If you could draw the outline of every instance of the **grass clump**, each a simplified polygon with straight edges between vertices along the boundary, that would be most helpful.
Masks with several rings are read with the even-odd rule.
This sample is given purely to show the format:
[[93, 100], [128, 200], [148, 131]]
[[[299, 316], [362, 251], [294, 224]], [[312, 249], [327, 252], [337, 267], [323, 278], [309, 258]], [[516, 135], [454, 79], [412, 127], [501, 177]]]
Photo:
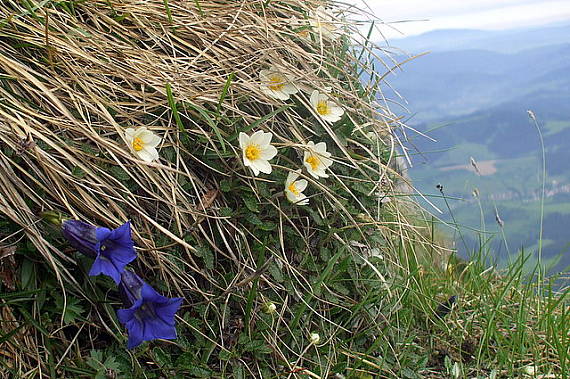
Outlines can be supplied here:
[[[498, 305], [478, 311], [474, 286], [502, 304], [516, 304], [523, 281], [484, 286], [484, 279], [499, 278], [481, 266], [471, 265], [458, 278], [446, 268], [449, 254], [430, 239], [429, 225], [419, 219], [417, 207], [393, 187], [401, 179], [394, 164], [399, 122], [386, 105], [375, 102], [384, 76], [368, 63], [379, 51], [350, 39], [352, 8], [333, 15], [318, 8], [320, 1], [145, 1], [112, 1], [4, 2], [0, 7], [0, 238], [3, 274], [1, 356], [2, 373], [7, 377], [266, 377], [420, 377], [465, 363], [455, 353], [467, 334], [452, 331], [483, 330], [469, 366], [479, 374], [491, 370], [493, 341], [502, 348], [504, 339], [498, 339]], [[114, 312], [120, 304], [115, 285], [106, 278], [88, 278], [89, 262], [67, 246], [59, 233], [38, 216], [47, 210], [111, 228], [131, 220], [138, 254], [134, 269], [162, 293], [186, 298], [178, 316], [178, 339], [148, 343], [132, 351], [125, 350], [125, 333]], [[255, 175], [245, 166], [238, 136], [258, 131], [270, 133], [278, 154], [271, 161], [272, 173]], [[546, 332], [538, 340], [557, 341], [549, 351], [560, 359], [551, 372], [562, 373], [564, 340], [557, 338], [567, 315], [558, 313], [565, 299], [553, 296], [548, 313], [524, 313]], [[161, 138], [158, 160], [144, 161], [129, 146], [125, 129], [146, 127]], [[261, 89], [260, 70], [284, 72], [300, 90], [287, 100], [277, 100]], [[496, 362], [508, 374], [535, 355], [527, 329], [522, 329], [517, 352], [512, 344]], [[310, 141], [325, 142], [332, 161], [327, 178], [312, 176], [303, 162]], [[299, 170], [307, 185], [308, 206], [288, 202], [284, 186], [289, 173]], [[328, 122], [310, 100], [316, 89], [345, 111], [339, 121]], [[437, 317], [439, 302], [457, 293], [459, 306], [446, 316]], [[443, 365], [434, 353], [439, 342], [449, 345]], [[477, 315], [465, 326], [466, 315]], [[370, 82], [359, 80], [366, 71]]]

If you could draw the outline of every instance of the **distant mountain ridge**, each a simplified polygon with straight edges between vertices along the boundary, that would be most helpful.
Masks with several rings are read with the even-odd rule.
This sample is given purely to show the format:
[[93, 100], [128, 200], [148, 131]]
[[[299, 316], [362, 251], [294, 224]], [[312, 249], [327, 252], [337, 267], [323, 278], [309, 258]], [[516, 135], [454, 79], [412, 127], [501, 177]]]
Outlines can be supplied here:
[[495, 31], [482, 30], [460, 29], [437, 30], [418, 35], [392, 41], [390, 45], [411, 54], [429, 51], [437, 52], [457, 50], [478, 49], [506, 53], [512, 53], [528, 49], [559, 44], [570, 43], [570, 24]]
[[[536, 92], [545, 91], [568, 91], [570, 84], [570, 43], [523, 50], [517, 53], [500, 53], [483, 50], [462, 50], [435, 52], [415, 59], [403, 65], [401, 70], [388, 77], [389, 82], [408, 103], [410, 108], [417, 114], [416, 119], [420, 121], [439, 120], [449, 116], [453, 117], [469, 113]], [[406, 59], [401, 56], [400, 61]]]

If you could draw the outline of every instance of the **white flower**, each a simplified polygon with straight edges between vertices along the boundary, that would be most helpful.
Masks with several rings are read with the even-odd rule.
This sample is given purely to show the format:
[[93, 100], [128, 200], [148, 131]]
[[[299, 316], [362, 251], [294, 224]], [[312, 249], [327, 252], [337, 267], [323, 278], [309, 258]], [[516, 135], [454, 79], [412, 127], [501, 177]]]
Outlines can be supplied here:
[[331, 153], [326, 151], [326, 143], [322, 142], [315, 144], [310, 140], [306, 146], [306, 150], [304, 154], [303, 163], [307, 169], [310, 175], [317, 179], [320, 177], [326, 178], [329, 174], [326, 174], [325, 170], [332, 165], [333, 161], [330, 159]]
[[318, 344], [320, 341], [320, 337], [318, 333], [312, 332], [309, 337], [311, 344]]
[[333, 40], [337, 39], [341, 34], [341, 32], [337, 26], [335, 18], [331, 11], [322, 6], [318, 6], [315, 11], [309, 11], [309, 21], [310, 25], [314, 27], [323, 37]]
[[160, 143], [162, 139], [144, 126], [137, 129], [129, 128], [125, 129], [125, 137], [131, 151], [139, 158], [147, 162], [151, 162], [159, 158], [158, 152], [156, 148]]
[[309, 199], [302, 192], [304, 191], [308, 184], [307, 180], [304, 179], [298, 180], [300, 170], [295, 172], [289, 172], [288, 176], [285, 183], [285, 192], [286, 196], [289, 201], [298, 205], [306, 205], [309, 203]]
[[256, 176], [261, 172], [268, 174], [272, 173], [272, 168], [268, 161], [275, 157], [277, 153], [277, 149], [270, 143], [273, 136], [271, 133], [265, 133], [262, 131], [258, 131], [249, 136], [241, 131], [239, 135], [239, 141], [243, 154], [244, 165], [250, 167]]
[[282, 73], [272, 66], [269, 70], [260, 70], [259, 75], [261, 82], [261, 91], [267, 95], [280, 100], [288, 100], [292, 94], [298, 93], [298, 89], [291, 82], [291, 78], [289, 75]]
[[333, 102], [329, 100], [329, 96], [323, 93], [321, 94], [318, 90], [314, 90], [311, 95], [310, 99], [311, 105], [315, 112], [325, 121], [333, 123], [337, 121], [341, 118], [344, 113], [344, 110]]

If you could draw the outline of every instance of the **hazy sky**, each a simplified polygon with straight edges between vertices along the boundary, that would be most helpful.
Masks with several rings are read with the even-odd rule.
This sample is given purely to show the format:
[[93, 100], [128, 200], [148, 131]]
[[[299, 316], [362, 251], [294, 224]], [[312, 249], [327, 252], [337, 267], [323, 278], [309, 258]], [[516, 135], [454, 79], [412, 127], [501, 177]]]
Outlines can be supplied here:
[[364, 0], [372, 10], [375, 16], [386, 22], [392, 22], [408, 20], [428, 20], [413, 22], [397, 23], [391, 24], [402, 33], [395, 32], [389, 27], [383, 27], [382, 31], [390, 38], [413, 35], [436, 29], [458, 28], [481, 29], [505, 29], [528, 26], [532, 26], [570, 20], [570, 0]]

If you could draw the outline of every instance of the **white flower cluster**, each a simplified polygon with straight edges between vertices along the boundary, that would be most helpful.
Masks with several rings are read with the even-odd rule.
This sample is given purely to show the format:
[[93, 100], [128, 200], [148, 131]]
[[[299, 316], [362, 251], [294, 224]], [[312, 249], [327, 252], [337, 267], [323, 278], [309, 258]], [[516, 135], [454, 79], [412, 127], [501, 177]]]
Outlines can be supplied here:
[[[277, 155], [277, 148], [272, 145], [273, 134], [259, 130], [250, 135], [240, 132], [238, 137], [244, 165], [250, 168], [256, 177], [261, 173], [271, 174], [273, 168], [269, 162]], [[289, 25], [302, 29], [296, 34], [311, 39], [311, 33], [316, 33], [322, 39], [336, 40], [342, 33], [334, 16], [330, 10], [321, 6], [308, 13], [308, 19], [302, 20], [294, 18], [290, 20]], [[268, 96], [278, 100], [286, 101], [299, 92], [299, 88], [305, 89], [309, 86], [297, 85], [292, 75], [279, 69], [272, 65], [269, 69], [263, 69], [259, 71], [259, 78], [261, 82], [261, 92]], [[134, 155], [145, 162], [151, 162], [160, 158], [157, 149], [161, 142], [161, 138], [145, 127], [140, 127], [136, 129], [130, 128], [125, 129], [125, 139], [129, 148]], [[332, 164], [331, 153], [327, 151], [326, 143], [310, 141], [303, 146], [304, 154], [302, 164], [306, 169], [308, 174], [315, 179], [328, 177], [327, 171]], [[344, 109], [332, 100], [330, 93], [330, 88], [326, 88], [321, 92], [315, 89], [311, 92], [309, 104], [310, 110], [323, 121], [333, 123], [339, 121], [344, 113]], [[284, 194], [289, 201], [298, 205], [307, 205], [310, 199], [302, 192], [308, 187], [308, 181], [301, 177], [302, 171], [299, 169], [290, 171], [285, 182]]]

